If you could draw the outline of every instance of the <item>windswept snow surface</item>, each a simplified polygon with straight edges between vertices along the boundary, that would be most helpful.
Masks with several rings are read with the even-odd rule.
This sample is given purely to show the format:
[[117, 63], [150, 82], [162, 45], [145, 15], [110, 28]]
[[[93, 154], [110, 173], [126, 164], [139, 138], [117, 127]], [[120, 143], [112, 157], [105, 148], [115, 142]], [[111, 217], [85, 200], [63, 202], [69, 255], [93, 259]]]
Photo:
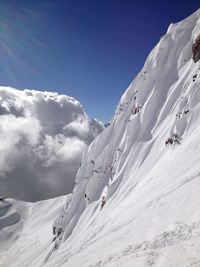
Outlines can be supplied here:
[[0, 267], [17, 266], [40, 266], [41, 261], [45, 259], [48, 254], [54, 247], [52, 242], [53, 238], [52, 229], [52, 225], [55, 218], [66, 208], [66, 204], [70, 201], [71, 195], [69, 195], [34, 203], [11, 200], [13, 199], [7, 199], [3, 202], [0, 201]]
[[[141, 71], [129, 87], [122, 97], [110, 125], [95, 139], [83, 156], [82, 163], [77, 175], [75, 188], [69, 200], [64, 204], [58, 199], [41, 202], [41, 206], [36, 206], [41, 221], [33, 214], [32, 220], [37, 221], [37, 225], [32, 226], [28, 222], [32, 218], [24, 219], [28, 228], [22, 227], [21, 232], [26, 231], [28, 240], [23, 240], [23, 235], [4, 252], [1, 257], [2, 266], [41, 266], [92, 267], [101, 266], [146, 267], [150, 266], [169, 267], [200, 267], [200, 132], [200, 62], [194, 63], [192, 59], [192, 44], [200, 32], [200, 9], [191, 16], [179, 23], [169, 26], [167, 33], [149, 55]], [[46, 234], [38, 234], [45, 245], [38, 248], [29, 248], [29, 233], [32, 239], [39, 230], [42, 226]], [[41, 223], [54, 211], [59, 215], [55, 217], [51, 227]], [[52, 230], [53, 226], [61, 230], [60, 234], [55, 235], [54, 242], [49, 241], [53, 239]], [[44, 210], [41, 207], [50, 203], [51, 208]], [[65, 208], [61, 212], [57, 212], [57, 206]], [[172, 144], [164, 145], [170, 137]], [[27, 246], [27, 250], [19, 252], [20, 248]], [[197, 75], [194, 82], [193, 75]], [[105, 196], [105, 203], [101, 202]]]

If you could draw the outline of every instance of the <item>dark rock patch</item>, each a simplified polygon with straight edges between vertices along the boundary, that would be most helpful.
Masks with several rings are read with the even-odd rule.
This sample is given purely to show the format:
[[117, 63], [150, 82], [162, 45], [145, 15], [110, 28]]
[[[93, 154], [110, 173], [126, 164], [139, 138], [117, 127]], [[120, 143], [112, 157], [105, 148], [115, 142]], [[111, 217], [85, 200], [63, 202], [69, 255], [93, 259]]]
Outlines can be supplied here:
[[196, 39], [193, 44], [192, 49], [193, 54], [192, 57], [195, 63], [200, 59], [200, 34]]

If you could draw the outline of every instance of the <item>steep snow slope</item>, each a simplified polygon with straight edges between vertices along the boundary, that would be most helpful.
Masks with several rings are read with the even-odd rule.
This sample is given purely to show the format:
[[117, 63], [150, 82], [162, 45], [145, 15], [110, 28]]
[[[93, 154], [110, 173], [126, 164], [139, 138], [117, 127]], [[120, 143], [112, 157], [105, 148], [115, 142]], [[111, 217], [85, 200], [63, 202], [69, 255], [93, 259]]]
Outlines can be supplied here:
[[[54, 220], [66, 207], [66, 203], [70, 202], [71, 195], [69, 195], [34, 203], [30, 203], [12, 200], [13, 199], [6, 199], [0, 202], [0, 267], [13, 266], [37, 266], [41, 265], [37, 261], [41, 262], [40, 257], [42, 260], [47, 256], [49, 251], [51, 251], [53, 243], [52, 226]], [[37, 258], [36, 265], [31, 265], [35, 258]]]
[[[192, 45], [195, 39], [200, 33], [200, 9], [182, 22], [170, 26], [167, 33], [149, 55], [141, 71], [122, 97], [110, 125], [97, 137], [83, 156], [82, 163], [77, 175], [75, 188], [72, 195], [65, 208], [56, 219], [53, 224], [56, 234], [53, 242], [49, 242], [52, 237], [50, 226], [44, 242], [51, 244], [43, 253], [38, 248], [17, 254], [17, 249], [29, 242], [19, 240], [12, 247], [16, 260], [9, 258], [9, 249], [3, 256], [2, 266], [65, 266], [70, 267], [115, 266], [153, 266], [172, 267], [200, 266], [200, 170], [200, 146], [199, 142], [200, 130], [200, 60], [196, 64], [192, 59]], [[34, 255], [27, 264], [27, 254]]]

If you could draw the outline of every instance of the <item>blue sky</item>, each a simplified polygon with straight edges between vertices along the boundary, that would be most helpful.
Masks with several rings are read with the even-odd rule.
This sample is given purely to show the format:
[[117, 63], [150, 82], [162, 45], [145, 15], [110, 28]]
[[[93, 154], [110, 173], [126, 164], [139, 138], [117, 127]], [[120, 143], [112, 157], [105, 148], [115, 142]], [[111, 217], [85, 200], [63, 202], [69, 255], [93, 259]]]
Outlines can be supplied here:
[[105, 122], [109, 121], [113, 114], [115, 107], [124, 91], [141, 68], [148, 54], [166, 31], [169, 24], [177, 22], [188, 16], [200, 7], [199, 1], [175, 1], [115, 0], [56, 0], [35, 1], [19, 0], [0, 0], [0, 84], [21, 89], [27, 88], [32, 89], [53, 91], [72, 96], [80, 101], [89, 115]]

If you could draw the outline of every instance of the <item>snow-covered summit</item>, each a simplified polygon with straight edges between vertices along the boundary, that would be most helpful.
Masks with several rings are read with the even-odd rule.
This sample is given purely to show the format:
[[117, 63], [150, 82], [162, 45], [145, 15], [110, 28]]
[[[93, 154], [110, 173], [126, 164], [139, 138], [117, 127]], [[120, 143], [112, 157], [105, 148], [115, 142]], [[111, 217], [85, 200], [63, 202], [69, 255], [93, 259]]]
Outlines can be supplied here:
[[[194, 62], [193, 57], [193, 45], [200, 32], [200, 11], [198, 10], [191, 16], [179, 23], [169, 26], [167, 33], [149, 55], [142, 69], [122, 97], [117, 107], [111, 123], [93, 142], [83, 156], [81, 165], [76, 178], [76, 183], [72, 195], [68, 197], [65, 204], [60, 204], [62, 209], [58, 216], [52, 220], [52, 232], [47, 233], [46, 242], [40, 237], [42, 244], [32, 252], [23, 252], [14, 265], [9, 250], [1, 256], [2, 262], [10, 266], [63, 266], [71, 267], [78, 266], [90, 267], [95, 266], [138, 266], [187, 267], [200, 265], [199, 247], [200, 243], [200, 171], [199, 167], [200, 157], [200, 147], [199, 143], [200, 129], [200, 61]], [[19, 238], [12, 246], [12, 255], [16, 255], [17, 248], [26, 245], [24, 239]], [[49, 210], [48, 214], [54, 212]]]

